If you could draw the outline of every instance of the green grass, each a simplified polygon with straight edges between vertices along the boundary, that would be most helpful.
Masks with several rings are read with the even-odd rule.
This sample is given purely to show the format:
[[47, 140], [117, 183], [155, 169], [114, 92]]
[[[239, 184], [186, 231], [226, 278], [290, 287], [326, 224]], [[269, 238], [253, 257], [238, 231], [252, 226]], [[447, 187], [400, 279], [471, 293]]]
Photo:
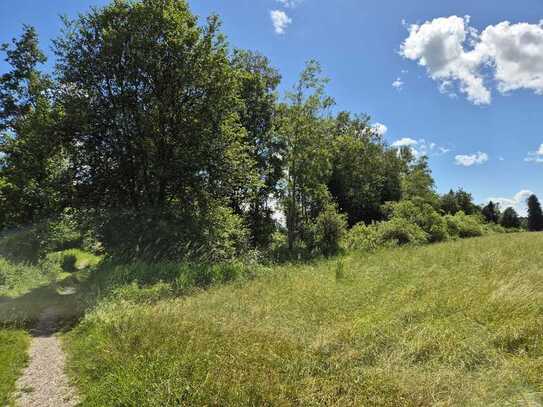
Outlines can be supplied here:
[[119, 405], [375, 405], [398, 406], [443, 405], [539, 405], [543, 400], [543, 234], [518, 234], [486, 237], [423, 247], [386, 250], [372, 255], [352, 254], [340, 260], [324, 261], [309, 265], [279, 267], [252, 281], [227, 285], [181, 299], [143, 301], [135, 295], [101, 303], [68, 337], [70, 367], [88, 406]]
[[27, 361], [26, 351], [29, 343], [29, 338], [26, 332], [18, 330], [0, 330], [0, 405], [3, 406], [12, 401], [10, 397], [15, 389], [15, 383]]

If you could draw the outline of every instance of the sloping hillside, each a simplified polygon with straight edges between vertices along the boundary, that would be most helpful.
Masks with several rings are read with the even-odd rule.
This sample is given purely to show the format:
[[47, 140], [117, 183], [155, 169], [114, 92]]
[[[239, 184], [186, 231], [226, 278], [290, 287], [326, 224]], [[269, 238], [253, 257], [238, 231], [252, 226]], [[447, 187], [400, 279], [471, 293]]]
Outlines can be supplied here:
[[372, 255], [354, 254], [338, 259], [300, 266], [278, 267], [249, 282], [232, 284], [180, 299], [158, 300], [156, 293], [165, 287], [129, 288], [116, 298], [98, 305], [69, 336], [70, 365], [87, 405], [325, 405], [503, 405], [543, 401], [543, 234], [514, 234], [493, 236], [422, 247], [386, 250]]

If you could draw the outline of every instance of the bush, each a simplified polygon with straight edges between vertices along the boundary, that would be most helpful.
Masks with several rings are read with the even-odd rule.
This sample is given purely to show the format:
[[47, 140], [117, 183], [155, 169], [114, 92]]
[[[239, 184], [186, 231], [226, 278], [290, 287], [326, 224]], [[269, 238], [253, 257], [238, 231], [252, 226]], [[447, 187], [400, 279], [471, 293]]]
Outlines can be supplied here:
[[428, 236], [425, 231], [417, 225], [403, 218], [395, 217], [390, 220], [390, 221], [377, 224], [378, 237], [381, 245], [405, 245], [409, 244], [416, 245], [423, 244], [428, 242]]
[[451, 237], [466, 238], [482, 236], [484, 232], [482, 220], [476, 215], [467, 215], [461, 211], [453, 215], [446, 215], [445, 220], [447, 227], [448, 233]]
[[379, 236], [378, 228], [374, 225], [367, 226], [362, 222], [357, 224], [347, 233], [346, 242], [346, 248], [353, 250], [368, 251], [372, 251], [376, 250], [380, 247], [381, 243]]
[[338, 213], [336, 207], [333, 205], [328, 205], [318, 216], [315, 223], [315, 246], [318, 252], [326, 256], [336, 255], [340, 249], [340, 244], [341, 240], [345, 234], [347, 226], [347, 220], [345, 215]]
[[96, 216], [95, 227], [106, 252], [116, 258], [126, 261], [174, 261], [196, 260], [206, 262], [225, 261], [236, 257], [244, 252], [248, 246], [248, 232], [241, 218], [235, 214], [228, 208], [217, 206], [199, 214], [187, 213], [170, 209], [161, 211], [152, 210], [109, 212], [100, 213]]
[[389, 204], [390, 208], [388, 210], [391, 214], [392, 219], [397, 218], [408, 220], [407, 221], [420, 227], [427, 235], [427, 240], [430, 242], [438, 242], [447, 240], [449, 236], [447, 229], [447, 225], [443, 217], [429, 204], [425, 202], [416, 202], [408, 200], [395, 203]]
[[38, 231], [34, 228], [29, 228], [31, 227], [15, 231], [9, 232], [0, 237], [0, 256], [16, 263], [28, 263], [37, 264], [41, 256], [41, 243]]

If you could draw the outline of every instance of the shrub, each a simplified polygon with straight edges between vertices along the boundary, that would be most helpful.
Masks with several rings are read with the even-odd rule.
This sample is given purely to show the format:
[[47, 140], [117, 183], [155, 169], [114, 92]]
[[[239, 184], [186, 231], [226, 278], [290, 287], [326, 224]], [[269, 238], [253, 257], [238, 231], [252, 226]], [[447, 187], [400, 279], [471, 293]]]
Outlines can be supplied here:
[[390, 208], [389, 209], [392, 218], [400, 218], [418, 226], [427, 234], [427, 240], [430, 242], [440, 242], [448, 239], [447, 225], [443, 217], [429, 204], [423, 201], [417, 202], [409, 200], [406, 200], [395, 203], [389, 204]]
[[34, 228], [29, 228], [31, 227], [7, 233], [0, 237], [0, 256], [17, 263], [30, 263], [37, 264], [41, 255], [41, 246], [40, 237], [38, 231]]
[[241, 218], [233, 213], [229, 208], [217, 206], [204, 211], [197, 216], [172, 209], [156, 211], [152, 210], [108, 212], [98, 214], [95, 221], [99, 239], [102, 243], [106, 252], [112, 256], [125, 261], [168, 261], [197, 260], [205, 262], [223, 261], [231, 259], [241, 254], [248, 246], [248, 232]]
[[345, 234], [347, 226], [347, 220], [345, 215], [338, 213], [336, 207], [333, 205], [328, 205], [318, 216], [315, 223], [315, 247], [320, 253], [326, 256], [337, 254], [340, 249], [340, 242]]
[[467, 215], [461, 211], [453, 215], [446, 215], [445, 220], [448, 230], [448, 234], [452, 237], [466, 238], [482, 236], [484, 232], [482, 220], [476, 215]]
[[379, 233], [376, 224], [368, 226], [362, 222], [357, 224], [347, 233], [346, 242], [346, 247], [351, 250], [372, 251], [378, 249], [381, 243], [379, 237]]
[[389, 221], [380, 223], [377, 227], [380, 244], [385, 245], [395, 244], [400, 245], [412, 244], [415, 245], [423, 244], [428, 242], [428, 236], [425, 231], [416, 224], [410, 222], [404, 218], [394, 217]]

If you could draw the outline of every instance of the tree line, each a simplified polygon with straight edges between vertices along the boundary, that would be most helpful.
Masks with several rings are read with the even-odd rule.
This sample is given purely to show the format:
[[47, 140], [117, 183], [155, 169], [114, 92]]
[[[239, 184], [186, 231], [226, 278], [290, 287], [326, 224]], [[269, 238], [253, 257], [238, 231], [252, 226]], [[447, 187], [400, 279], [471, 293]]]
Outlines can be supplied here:
[[[0, 77], [0, 230], [47, 222], [72, 222], [99, 242], [108, 253], [126, 256], [177, 258], [204, 253], [220, 259], [254, 248], [265, 251], [284, 238], [284, 248], [287, 253], [334, 252], [345, 228], [388, 220], [392, 215], [391, 203], [407, 201], [441, 215], [476, 215], [511, 229], [522, 226], [517, 214], [509, 207], [502, 215], [493, 203], [481, 208], [474, 204], [471, 194], [461, 190], [438, 196], [426, 157], [416, 157], [409, 148], [392, 148], [372, 126], [368, 115], [339, 112], [326, 90], [327, 81], [318, 62], [309, 60], [292, 89], [281, 96], [277, 92], [282, 77], [266, 57], [256, 52], [231, 47], [221, 31], [219, 18], [215, 15], [200, 23], [184, 0], [115, 0], [103, 8], [94, 8], [73, 20], [63, 19], [63, 31], [53, 43], [55, 66], [51, 72], [45, 72], [46, 55], [41, 51], [36, 29], [25, 25], [22, 35], [1, 48], [11, 69]], [[533, 197], [527, 227], [531, 230], [541, 230], [541, 208]]]

